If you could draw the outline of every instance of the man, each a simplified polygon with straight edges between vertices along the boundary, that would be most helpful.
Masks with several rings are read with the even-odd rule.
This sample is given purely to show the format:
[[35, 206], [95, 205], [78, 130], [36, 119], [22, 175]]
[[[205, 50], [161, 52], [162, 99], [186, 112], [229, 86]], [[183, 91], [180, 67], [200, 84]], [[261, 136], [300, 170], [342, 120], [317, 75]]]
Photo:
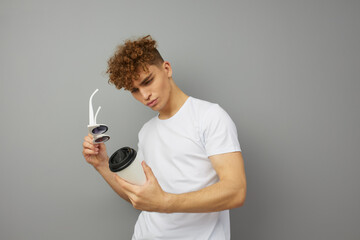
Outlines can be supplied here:
[[142, 210], [134, 229], [133, 239], [210, 239], [215, 240], [230, 239], [229, 209], [243, 206], [246, 196], [246, 181], [244, 165], [235, 125], [229, 116], [219, 105], [188, 96], [176, 85], [172, 78], [172, 69], [169, 61], [164, 61], [156, 48], [156, 42], [149, 36], [132, 41], [128, 39], [108, 61], [109, 82], [115, 85], [119, 89], [124, 88], [130, 91], [134, 98], [153, 110], [158, 112], [157, 116], [145, 123], [139, 133], [138, 151], [142, 151], [144, 158], [142, 164], [147, 180], [145, 184], [141, 186], [130, 184], [109, 170], [108, 157], [105, 144], [93, 144], [91, 135], [86, 136], [83, 145], [83, 154], [87, 162], [93, 165], [113, 189], [124, 199], [130, 202], [134, 208]]

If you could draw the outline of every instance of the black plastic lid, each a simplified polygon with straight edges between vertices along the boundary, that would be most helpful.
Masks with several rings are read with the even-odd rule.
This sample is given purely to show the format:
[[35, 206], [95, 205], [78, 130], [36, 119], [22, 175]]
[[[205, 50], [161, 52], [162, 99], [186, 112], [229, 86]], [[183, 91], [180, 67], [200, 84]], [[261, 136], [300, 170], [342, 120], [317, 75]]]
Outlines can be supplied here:
[[137, 154], [136, 150], [133, 149], [129, 147], [123, 147], [113, 153], [109, 160], [109, 167], [112, 172], [117, 172], [122, 170], [128, 167], [135, 159]]

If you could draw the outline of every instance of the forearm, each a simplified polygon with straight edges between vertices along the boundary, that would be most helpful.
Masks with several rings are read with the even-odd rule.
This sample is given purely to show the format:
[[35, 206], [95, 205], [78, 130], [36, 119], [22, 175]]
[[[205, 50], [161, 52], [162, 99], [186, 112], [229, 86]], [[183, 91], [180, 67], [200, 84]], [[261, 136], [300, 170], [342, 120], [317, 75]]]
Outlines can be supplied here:
[[173, 212], [215, 212], [238, 207], [242, 206], [245, 200], [246, 194], [246, 186], [243, 184], [234, 184], [234, 182], [223, 180], [200, 190], [182, 194], [167, 194], [166, 198], [166, 202], [164, 212], [172, 213]]
[[105, 166], [105, 167], [94, 168], [101, 174], [101, 175], [104, 179], [117, 194], [125, 200], [129, 202], [130, 202], [129, 198], [128, 197], [124, 192], [120, 186], [120, 185], [116, 183], [114, 176], [114, 173], [109, 169], [110, 168]]

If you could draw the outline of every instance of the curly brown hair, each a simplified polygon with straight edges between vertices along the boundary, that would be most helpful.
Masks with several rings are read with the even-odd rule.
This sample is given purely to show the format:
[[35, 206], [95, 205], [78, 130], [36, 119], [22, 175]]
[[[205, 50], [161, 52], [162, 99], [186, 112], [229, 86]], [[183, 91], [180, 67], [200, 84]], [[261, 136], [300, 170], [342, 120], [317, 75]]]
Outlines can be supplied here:
[[133, 40], [127, 39], [124, 44], [118, 46], [116, 51], [114, 55], [108, 60], [108, 68], [106, 73], [110, 74], [108, 82], [110, 84], [114, 84], [117, 89], [123, 88], [126, 90], [131, 90], [132, 86], [132, 81], [139, 79], [139, 72], [142, 70], [148, 73], [148, 65], [155, 65], [160, 66], [164, 61], [157, 49], [156, 50], [157, 45], [156, 41], [152, 39], [150, 35]]

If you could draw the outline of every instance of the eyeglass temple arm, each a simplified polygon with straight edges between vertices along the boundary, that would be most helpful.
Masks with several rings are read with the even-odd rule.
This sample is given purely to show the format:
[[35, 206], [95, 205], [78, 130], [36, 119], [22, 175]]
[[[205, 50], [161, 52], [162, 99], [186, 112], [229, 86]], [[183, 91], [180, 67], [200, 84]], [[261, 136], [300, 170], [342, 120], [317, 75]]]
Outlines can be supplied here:
[[[92, 99], [95, 94], [96, 94], [99, 89], [96, 89], [91, 96], [89, 102], [89, 125], [94, 125], [96, 121], [95, 122], [94, 116], [92, 103]], [[98, 110], [97, 113], [99, 110], [98, 108]]]
[[101, 108], [101, 106], [99, 106], [95, 115], [94, 124], [95, 126], [96, 124], [97, 120], [96, 122], [97, 116]]

